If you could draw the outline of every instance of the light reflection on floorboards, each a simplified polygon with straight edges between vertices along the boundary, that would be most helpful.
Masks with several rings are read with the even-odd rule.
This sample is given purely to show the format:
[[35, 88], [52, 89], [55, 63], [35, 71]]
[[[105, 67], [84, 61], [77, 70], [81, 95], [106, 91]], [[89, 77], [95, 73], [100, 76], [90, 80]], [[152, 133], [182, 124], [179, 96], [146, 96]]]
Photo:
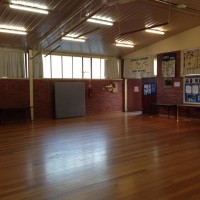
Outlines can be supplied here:
[[57, 120], [35, 121], [31, 124], [27, 123], [10, 123], [0, 127], [0, 200], [95, 200], [200, 200], [200, 147], [200, 128], [198, 120], [194, 120], [186, 121], [182, 118], [178, 123], [174, 118], [142, 116], [140, 113], [119, 113], [115, 113]]

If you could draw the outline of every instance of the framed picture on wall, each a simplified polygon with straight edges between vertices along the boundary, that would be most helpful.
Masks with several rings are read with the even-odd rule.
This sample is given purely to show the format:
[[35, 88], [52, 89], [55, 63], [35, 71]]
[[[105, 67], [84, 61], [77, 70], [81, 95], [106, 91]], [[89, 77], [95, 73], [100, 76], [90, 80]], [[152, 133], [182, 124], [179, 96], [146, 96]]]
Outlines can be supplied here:
[[168, 54], [164, 54], [162, 58], [162, 76], [165, 77], [175, 77], [175, 72], [176, 58], [176, 54], [174, 53], [166, 53]]
[[164, 78], [164, 87], [167, 88], [172, 88], [173, 84], [173, 79], [171, 78]]

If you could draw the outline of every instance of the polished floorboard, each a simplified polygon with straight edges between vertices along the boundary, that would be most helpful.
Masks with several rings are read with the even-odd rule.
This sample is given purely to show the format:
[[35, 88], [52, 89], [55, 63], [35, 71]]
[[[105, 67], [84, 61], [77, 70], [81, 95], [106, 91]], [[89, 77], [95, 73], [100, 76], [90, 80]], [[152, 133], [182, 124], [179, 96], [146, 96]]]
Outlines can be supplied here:
[[65, 119], [42, 121], [35, 121], [31, 124], [22, 122], [16, 123], [10, 123], [0, 126], [0, 200], [200, 200], [200, 120], [190, 120], [180, 119], [178, 123], [174, 118], [169, 118], [161, 116], [157, 117], [151, 117], [133, 113], [112, 113], [99, 115]]

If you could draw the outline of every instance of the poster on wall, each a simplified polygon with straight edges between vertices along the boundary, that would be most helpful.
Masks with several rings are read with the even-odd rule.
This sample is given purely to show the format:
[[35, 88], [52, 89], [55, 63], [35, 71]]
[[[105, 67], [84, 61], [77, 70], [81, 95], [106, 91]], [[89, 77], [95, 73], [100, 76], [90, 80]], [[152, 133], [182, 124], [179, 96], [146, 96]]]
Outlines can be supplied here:
[[157, 83], [146, 83], [148, 84], [144, 84], [144, 95], [155, 95], [156, 93], [156, 87], [157, 89], [156, 84]]
[[164, 54], [162, 58], [162, 76], [165, 77], [175, 77], [175, 71], [176, 57], [176, 53], [166, 53], [168, 54]]
[[140, 57], [142, 58], [131, 59], [131, 65], [129, 71], [130, 69], [131, 73], [144, 72], [148, 72], [149, 70], [149, 57]]
[[200, 103], [200, 76], [194, 76], [196, 77], [191, 76], [193, 77], [185, 77], [184, 82], [184, 102], [187, 103]]
[[200, 49], [189, 49], [191, 50], [187, 50], [183, 51], [183, 67], [187, 69], [192, 68], [200, 68]]
[[124, 72], [123, 74], [124, 78], [136, 78], [153, 77], [154, 75], [154, 56], [143, 56], [145, 57], [129, 58], [124, 59]]

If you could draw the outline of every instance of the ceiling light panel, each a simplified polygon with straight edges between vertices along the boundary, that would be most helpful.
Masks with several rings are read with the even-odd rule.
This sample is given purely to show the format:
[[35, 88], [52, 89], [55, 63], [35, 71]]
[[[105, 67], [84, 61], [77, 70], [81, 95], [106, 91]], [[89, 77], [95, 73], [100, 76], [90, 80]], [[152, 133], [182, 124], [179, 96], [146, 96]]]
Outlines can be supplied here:
[[4, 25], [0, 25], [0, 32], [3, 33], [10, 33], [15, 34], [26, 35], [27, 33], [25, 28], [23, 27], [12, 26]]
[[164, 35], [166, 33], [164, 32], [159, 30], [153, 29], [147, 29], [144, 31], [151, 33], [159, 34]]
[[132, 48], [134, 47], [134, 44], [132, 42], [124, 41], [114, 41], [116, 42], [115, 45], [119, 47], [123, 47]]
[[99, 16], [93, 16], [86, 21], [99, 24], [111, 26], [113, 25], [113, 22], [111, 18]]
[[83, 37], [78, 37], [74, 35], [67, 35], [61, 38], [64, 40], [65, 40], [77, 42], [85, 42], [85, 38]]
[[29, 2], [21, 1], [11, 0], [13, 1], [11, 1], [9, 6], [14, 9], [17, 9], [27, 11], [34, 12], [42, 14], [48, 14], [47, 6], [39, 4]]

